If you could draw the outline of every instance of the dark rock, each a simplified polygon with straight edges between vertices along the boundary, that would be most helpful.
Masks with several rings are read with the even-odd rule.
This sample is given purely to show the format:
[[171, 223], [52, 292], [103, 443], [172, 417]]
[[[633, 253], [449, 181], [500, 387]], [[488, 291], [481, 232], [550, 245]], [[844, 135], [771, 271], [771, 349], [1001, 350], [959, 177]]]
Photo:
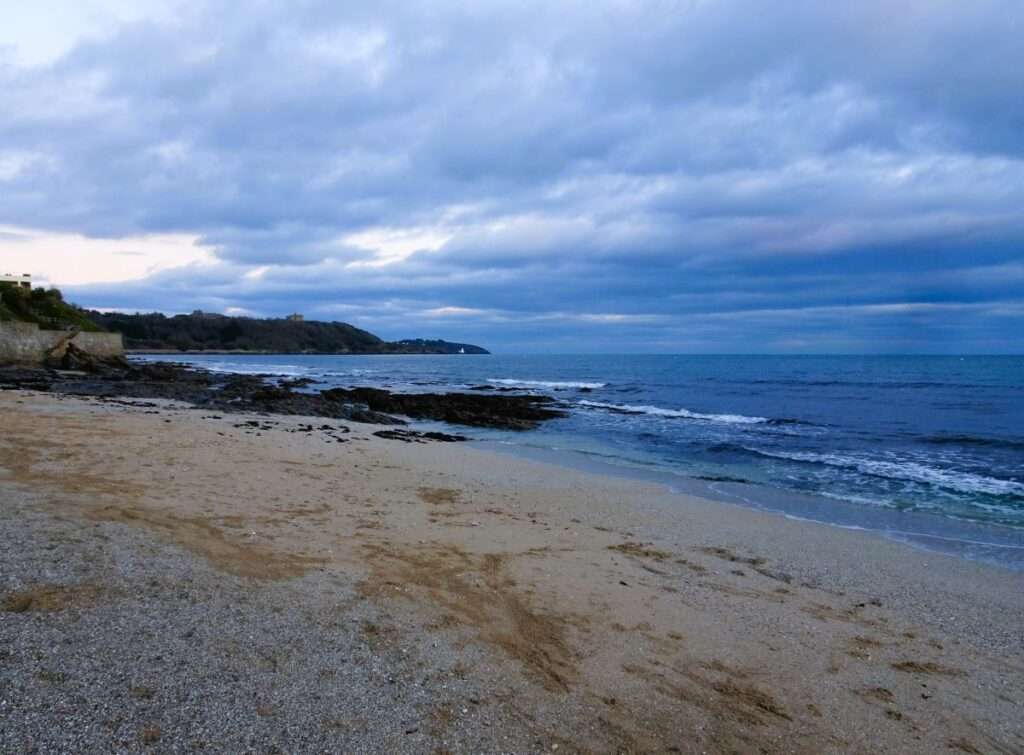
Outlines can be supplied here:
[[333, 389], [317, 392], [297, 392], [283, 384], [270, 384], [266, 375], [223, 375], [168, 362], [135, 363], [120, 359], [95, 359], [70, 346], [67, 366], [76, 369], [76, 374], [40, 369], [0, 369], [0, 388], [42, 390], [63, 394], [128, 399], [161, 399], [185, 402], [208, 411], [305, 416], [398, 426], [408, 424], [394, 414], [463, 425], [518, 430], [531, 429], [543, 421], [566, 415], [549, 396], [514, 394], [491, 395], [462, 393], [442, 394], [401, 394], [373, 388]]
[[349, 408], [348, 417], [351, 421], [372, 424], [397, 425], [403, 425], [408, 424], [403, 420], [390, 415], [357, 406]]
[[536, 395], [479, 395], [463, 393], [437, 394], [398, 394], [375, 388], [363, 388], [345, 389], [337, 388], [324, 391], [321, 395], [333, 400], [365, 404], [370, 410], [398, 414], [418, 419], [428, 419], [463, 425], [518, 430], [532, 429], [542, 421], [566, 416], [565, 412], [552, 407], [554, 398]]
[[282, 388], [293, 390], [306, 387], [315, 383], [316, 381], [310, 378], [299, 378], [280, 380], [277, 384]]
[[458, 435], [453, 435], [437, 432], [423, 432], [407, 430], [384, 430], [373, 433], [376, 437], [388, 439], [400, 440], [404, 442], [425, 442], [429, 441], [448, 442], [456, 442], [469, 440], [464, 436]]
[[98, 357], [77, 347], [74, 343], [67, 343], [63, 354], [59, 357], [53, 356], [46, 359], [46, 366], [52, 369], [57, 369], [77, 371], [88, 373], [96, 373], [105, 371], [126, 369], [130, 364], [122, 357]]
[[46, 392], [51, 391], [53, 384], [53, 376], [49, 372], [38, 369], [28, 369], [11, 367], [0, 368], [0, 390], [10, 390], [19, 389]]
[[466, 436], [449, 434], [433, 431], [422, 433], [422, 437], [431, 440], [443, 442], [459, 442], [468, 440]]

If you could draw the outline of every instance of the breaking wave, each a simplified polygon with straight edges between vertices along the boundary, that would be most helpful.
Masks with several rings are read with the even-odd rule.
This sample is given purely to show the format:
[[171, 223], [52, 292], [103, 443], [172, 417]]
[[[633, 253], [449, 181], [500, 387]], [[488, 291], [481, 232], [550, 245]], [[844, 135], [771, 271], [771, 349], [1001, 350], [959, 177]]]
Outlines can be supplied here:
[[619, 405], [585, 400], [581, 400], [577, 404], [587, 407], [601, 409], [622, 414], [641, 415], [698, 420], [731, 424], [771, 424], [777, 422], [768, 418], [729, 414], [709, 414], [694, 412], [684, 409], [675, 410], [645, 405]]
[[966, 472], [932, 467], [912, 461], [883, 461], [839, 454], [826, 454], [807, 452], [793, 452], [789, 453], [765, 451], [743, 447], [747, 451], [766, 457], [854, 470], [866, 475], [893, 480], [915, 482], [964, 493], [1024, 497], [1024, 483]]
[[491, 384], [513, 387], [536, 388], [541, 388], [555, 390], [588, 389], [599, 389], [604, 387], [608, 384], [599, 382], [575, 382], [528, 380], [508, 379], [488, 379], [487, 382]]

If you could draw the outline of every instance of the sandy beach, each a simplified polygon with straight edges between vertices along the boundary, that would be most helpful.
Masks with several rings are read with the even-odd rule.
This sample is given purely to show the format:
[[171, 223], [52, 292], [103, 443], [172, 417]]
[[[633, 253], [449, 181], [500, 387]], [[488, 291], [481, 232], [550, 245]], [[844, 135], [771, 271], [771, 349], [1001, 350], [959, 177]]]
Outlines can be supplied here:
[[574, 471], [450, 443], [421, 443], [375, 437], [373, 425], [313, 418], [214, 414], [174, 402], [72, 398], [26, 391], [0, 391], [0, 751], [5, 752], [785, 752], [1024, 753], [1024, 574], [896, 544], [871, 534], [800, 521], [671, 493], [662, 487]]

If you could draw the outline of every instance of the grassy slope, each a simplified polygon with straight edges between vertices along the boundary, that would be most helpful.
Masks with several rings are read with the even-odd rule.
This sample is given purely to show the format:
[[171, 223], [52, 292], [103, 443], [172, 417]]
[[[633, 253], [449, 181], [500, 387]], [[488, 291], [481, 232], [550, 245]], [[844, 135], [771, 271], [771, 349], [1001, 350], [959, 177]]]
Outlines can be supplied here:
[[30, 290], [11, 285], [0, 284], [0, 321], [15, 321], [36, 323], [45, 329], [61, 329], [76, 327], [83, 331], [102, 331], [100, 327], [89, 319], [81, 310], [65, 302], [60, 292], [55, 289], [48, 290], [40, 288]]

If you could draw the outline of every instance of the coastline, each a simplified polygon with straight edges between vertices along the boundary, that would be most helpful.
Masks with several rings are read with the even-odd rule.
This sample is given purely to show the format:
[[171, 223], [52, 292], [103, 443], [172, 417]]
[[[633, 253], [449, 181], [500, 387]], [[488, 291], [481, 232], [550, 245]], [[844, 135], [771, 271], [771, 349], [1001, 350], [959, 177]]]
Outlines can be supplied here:
[[972, 521], [952, 522], [913, 512], [902, 512], [883, 509], [871, 510], [838, 497], [830, 498], [774, 489], [749, 482], [728, 479], [714, 480], [670, 471], [591, 458], [588, 454], [567, 450], [552, 450], [485, 440], [474, 440], [471, 445], [491, 452], [554, 465], [597, 475], [638, 481], [663, 487], [669, 493], [752, 510], [797, 521], [803, 521], [850, 531], [857, 531], [930, 553], [953, 556], [1020, 573], [1024, 572], [1024, 543], [1013, 540], [1005, 529]]
[[489, 356], [489, 353], [468, 353], [463, 354], [443, 352], [418, 351], [340, 352], [294, 351], [233, 350], [211, 350], [147, 349], [125, 349], [125, 354], [129, 356], [141, 356], [152, 355], [156, 356], [193, 355], [208, 355], [273, 356], [277, 355], [284, 356], [440, 356]]
[[[910, 547], [872, 535], [669, 492], [657, 485], [597, 475], [454, 444], [405, 443], [373, 437], [374, 425], [342, 423], [303, 417], [216, 415], [169, 401], [116, 402], [5, 390], [0, 401], [7, 426], [0, 452], [0, 489], [12, 527], [34, 518], [43, 532], [70, 526], [77, 534], [51, 544], [56, 561], [74, 561], [96, 532], [127, 551], [170, 549], [183, 572], [208, 585], [212, 595], [288, 601], [309, 613], [326, 598], [311, 587], [328, 581], [350, 598], [341, 614], [373, 611], [375, 631], [357, 622], [359, 641], [373, 646], [376, 662], [401, 666], [396, 647], [418, 657], [420, 677], [431, 678], [454, 657], [464, 664], [460, 683], [473, 686], [476, 703], [451, 704], [439, 688], [407, 712], [421, 724], [384, 732], [399, 751], [470, 750], [654, 751], [674, 746], [685, 752], [762, 748], [772, 751], [1014, 751], [1022, 748], [1024, 578], [1014, 572]], [[104, 584], [134, 582], [142, 554], [89, 564], [46, 585], [33, 553], [16, 546], [5, 555], [2, 589], [5, 597], [88, 584], [90, 596], [61, 610], [0, 613], [5, 640], [22, 649], [46, 622], [98, 622], [135, 599]], [[19, 656], [0, 666], [0, 676], [23, 692], [7, 720], [40, 715], [47, 683], [25, 680], [33, 661]], [[163, 737], [215, 725], [198, 712], [161, 711]], [[366, 742], [367, 733], [317, 730], [317, 742]], [[266, 717], [247, 708], [244, 725], [262, 725]], [[89, 651], [114, 655], [118, 641], [112, 640]], [[452, 709], [438, 727], [437, 705]]]
[[[861, 364], [805, 363], [803, 358], [776, 365], [766, 377], [735, 359], [694, 362], [659, 358], [622, 370], [600, 357], [586, 360], [502, 358], [473, 362], [438, 360], [428, 365], [415, 360], [381, 361], [372, 356], [349, 361], [328, 356], [182, 356], [192, 367], [224, 373], [267, 373], [316, 380], [321, 387], [375, 386], [403, 393], [442, 392], [546, 393], [568, 414], [564, 421], [544, 423], [528, 436], [475, 433], [475, 440], [497, 442], [503, 451], [631, 477], [660, 480], [687, 493], [843, 527], [868, 529], [920, 547], [1024, 570], [1024, 525], [1021, 521], [1020, 442], [1013, 427], [1000, 419], [1019, 412], [1005, 365], [972, 366], [967, 375], [961, 362], [915, 364], [871, 361], [869, 375], [843, 375]], [[977, 386], [973, 399], [958, 410], [938, 414], [927, 407], [949, 405], [944, 392], [967, 385]], [[859, 409], [866, 401], [879, 406], [878, 420], [863, 416]], [[802, 375], [800, 391], [792, 384], [793, 374]], [[807, 381], [808, 368], [821, 374]]]

